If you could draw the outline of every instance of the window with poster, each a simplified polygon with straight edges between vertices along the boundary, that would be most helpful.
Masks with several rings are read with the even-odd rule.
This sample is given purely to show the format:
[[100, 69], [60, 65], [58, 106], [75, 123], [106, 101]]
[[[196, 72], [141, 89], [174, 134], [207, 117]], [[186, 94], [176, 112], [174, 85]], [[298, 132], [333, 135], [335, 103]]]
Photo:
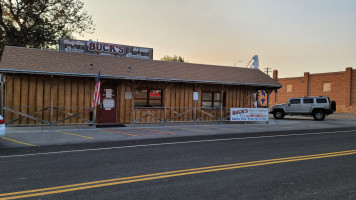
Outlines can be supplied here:
[[[223, 106], [224, 108], [224, 98], [221, 94], [221, 92], [203, 92], [202, 95], [202, 107], [205, 108], [220, 108], [220, 106]], [[222, 103], [223, 105], [220, 104]]]
[[143, 89], [139, 89], [135, 91], [134, 106], [137, 107], [162, 107], [162, 90]]

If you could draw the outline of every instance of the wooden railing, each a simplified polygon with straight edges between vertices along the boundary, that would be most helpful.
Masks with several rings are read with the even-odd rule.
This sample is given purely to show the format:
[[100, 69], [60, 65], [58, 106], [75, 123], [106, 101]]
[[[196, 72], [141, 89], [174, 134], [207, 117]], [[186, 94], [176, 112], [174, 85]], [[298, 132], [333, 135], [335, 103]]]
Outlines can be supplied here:
[[221, 123], [225, 121], [230, 121], [230, 108], [222, 107], [224, 108], [214, 108], [192, 107], [164, 107], [150, 108], [142, 107], [140, 108], [135, 108], [133, 109], [131, 125], [143, 123], [159, 123], [165, 125], [168, 123], [185, 122], [190, 122], [194, 124], [201, 122], [217, 122]]
[[[86, 124], [91, 125], [95, 125], [94, 119], [96, 118], [92, 116], [92, 108], [88, 107], [61, 107], [55, 106], [51, 107], [51, 106], [46, 107], [32, 106], [3, 106], [4, 111], [9, 111], [6, 113], [12, 113], [11, 121], [6, 121], [6, 125], [47, 125], [51, 126], [58, 125], [68, 125], [66, 124], [75, 125], [84, 125]], [[26, 120], [32, 120], [33, 123], [21, 123], [21, 121]], [[5, 114], [5, 118], [7, 117]]]

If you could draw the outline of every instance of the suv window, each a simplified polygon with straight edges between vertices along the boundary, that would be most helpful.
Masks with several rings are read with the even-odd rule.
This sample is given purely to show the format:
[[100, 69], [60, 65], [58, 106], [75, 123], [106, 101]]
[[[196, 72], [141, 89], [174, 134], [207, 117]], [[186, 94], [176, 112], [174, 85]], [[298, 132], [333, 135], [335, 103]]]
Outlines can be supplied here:
[[316, 101], [318, 103], [327, 103], [327, 102], [326, 98], [317, 98]]
[[306, 104], [310, 104], [314, 103], [314, 100], [311, 98], [305, 98], [304, 100], [303, 98], [303, 103]]
[[300, 99], [291, 99], [290, 102], [292, 104], [300, 104]]

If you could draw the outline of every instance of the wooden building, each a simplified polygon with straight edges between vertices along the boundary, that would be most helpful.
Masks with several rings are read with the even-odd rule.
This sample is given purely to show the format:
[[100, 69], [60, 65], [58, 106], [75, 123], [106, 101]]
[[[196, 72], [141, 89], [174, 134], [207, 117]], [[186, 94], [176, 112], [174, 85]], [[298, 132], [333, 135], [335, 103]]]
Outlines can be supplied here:
[[[0, 64], [1, 82], [1, 111], [8, 125], [53, 125], [76, 124], [117, 124], [140, 123], [165, 123], [183, 121], [188, 122], [211, 121], [229, 121], [229, 109], [233, 107], [244, 107], [253, 105], [254, 98], [252, 94], [262, 89], [266, 90], [268, 94], [282, 86], [258, 69], [172, 62], [105, 56], [101, 55], [92, 55], [6, 46], [4, 50]], [[101, 73], [101, 105], [94, 109], [90, 108], [97, 76], [99, 69]]]

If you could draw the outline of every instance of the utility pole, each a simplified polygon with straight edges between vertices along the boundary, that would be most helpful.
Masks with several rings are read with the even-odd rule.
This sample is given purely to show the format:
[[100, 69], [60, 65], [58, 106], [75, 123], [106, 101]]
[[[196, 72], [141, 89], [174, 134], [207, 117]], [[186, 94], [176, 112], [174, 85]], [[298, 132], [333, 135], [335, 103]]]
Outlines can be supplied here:
[[270, 76], [269, 73], [269, 72], [273, 72], [272, 71], [271, 69], [273, 68], [267, 68], [269, 67], [265, 68], [264, 67], [265, 71], [264, 72], [269, 76]]

